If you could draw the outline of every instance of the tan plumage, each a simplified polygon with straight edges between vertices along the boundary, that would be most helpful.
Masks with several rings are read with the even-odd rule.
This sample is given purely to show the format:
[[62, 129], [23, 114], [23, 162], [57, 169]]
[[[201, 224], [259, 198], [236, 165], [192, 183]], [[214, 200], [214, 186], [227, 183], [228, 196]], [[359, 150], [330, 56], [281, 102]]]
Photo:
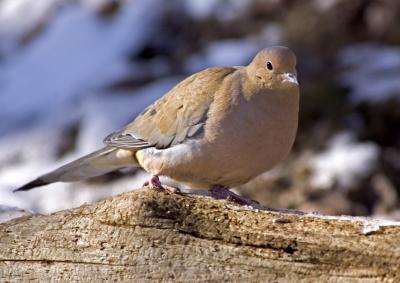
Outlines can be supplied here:
[[107, 147], [64, 166], [29, 183], [17, 190], [27, 190], [37, 186], [59, 181], [72, 181], [100, 175], [120, 168], [141, 166], [147, 171], [157, 175], [165, 175], [179, 181], [191, 184], [197, 187], [208, 187], [216, 184], [226, 187], [242, 184], [271, 168], [287, 156], [293, 144], [297, 128], [299, 99], [299, 90], [296, 78], [296, 57], [287, 47], [272, 47], [259, 52], [248, 66], [235, 68], [210, 68], [188, 77], [147, 108], [131, 123], [124, 128], [110, 135], [104, 141]]
[[[107, 144], [118, 147], [125, 148], [124, 144], [120, 139], [127, 135], [146, 142], [150, 145], [160, 148], [166, 148], [183, 142], [186, 137], [192, 137], [199, 132], [200, 128], [204, 125], [207, 116], [207, 112], [213, 100], [214, 93], [216, 92], [224, 78], [236, 70], [233, 68], [211, 68], [195, 74], [185, 79], [157, 101], [148, 107], [131, 123], [122, 130], [112, 134], [103, 141]], [[132, 146], [127, 146], [127, 148], [132, 148]]]

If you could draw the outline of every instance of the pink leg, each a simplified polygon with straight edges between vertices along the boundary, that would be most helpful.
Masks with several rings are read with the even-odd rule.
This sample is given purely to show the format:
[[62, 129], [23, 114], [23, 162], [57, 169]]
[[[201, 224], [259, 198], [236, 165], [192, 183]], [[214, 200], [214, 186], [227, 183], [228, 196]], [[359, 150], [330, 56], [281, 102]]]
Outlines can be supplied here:
[[165, 189], [162, 184], [158, 176], [156, 175], [155, 175], [151, 178], [150, 182], [153, 187], [160, 190], [165, 190]]
[[239, 195], [238, 195], [231, 191], [226, 187], [219, 185], [212, 185], [210, 189], [211, 196], [217, 199], [224, 199], [243, 205], [252, 205], [256, 203], [255, 201], [247, 199]]
[[150, 184], [154, 189], [167, 191], [175, 193], [179, 193], [181, 192], [179, 188], [171, 187], [167, 186], [163, 186], [158, 176], [156, 175], [155, 175], [149, 180], [151, 181], [146, 181], [143, 185], [143, 186], [147, 186]]

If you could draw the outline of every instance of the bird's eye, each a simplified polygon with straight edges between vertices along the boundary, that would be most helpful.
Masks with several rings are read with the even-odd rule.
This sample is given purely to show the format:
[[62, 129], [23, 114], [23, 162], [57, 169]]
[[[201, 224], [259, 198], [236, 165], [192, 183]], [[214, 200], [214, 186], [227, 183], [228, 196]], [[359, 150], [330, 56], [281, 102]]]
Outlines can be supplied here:
[[273, 68], [272, 64], [269, 60], [266, 64], [266, 66], [268, 70], [272, 70]]

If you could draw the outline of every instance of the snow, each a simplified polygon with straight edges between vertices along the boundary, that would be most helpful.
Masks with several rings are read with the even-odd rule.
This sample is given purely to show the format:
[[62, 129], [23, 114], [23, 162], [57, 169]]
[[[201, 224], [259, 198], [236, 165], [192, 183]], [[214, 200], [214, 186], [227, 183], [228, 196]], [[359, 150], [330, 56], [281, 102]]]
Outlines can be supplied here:
[[252, 1], [232, 0], [223, 1], [217, 0], [193, 0], [189, 1], [185, 1], [183, 2], [185, 10], [190, 16], [197, 20], [203, 20], [209, 18], [215, 18], [221, 21], [227, 21], [238, 17], [244, 14], [248, 11]]
[[18, 208], [17, 207], [0, 205], [0, 223], [3, 223], [12, 219], [24, 216], [32, 215], [30, 214], [32, 213]]
[[[153, 0], [149, 1], [127, 1], [124, 8], [119, 10], [119, 14], [106, 21], [91, 11], [76, 5], [69, 5], [63, 8], [48, 28], [38, 36], [34, 42], [22, 50], [18, 55], [6, 58], [0, 68], [0, 75], [1, 89], [0, 104], [2, 108], [0, 112], [0, 119], [9, 122], [0, 124], [0, 134], [43, 120], [64, 108], [78, 101], [80, 97], [86, 96], [88, 92], [104, 87], [123, 75], [128, 69], [125, 62], [129, 52], [138, 51], [155, 32], [154, 27], [160, 16], [162, 9], [154, 9], [160, 1]], [[45, 110], [42, 105], [47, 105]]]
[[[376, 223], [372, 223], [364, 225], [361, 227], [360, 232], [365, 235], [367, 235], [371, 234], [380, 230], [380, 226], [382, 226], [378, 223], [374, 222]], [[399, 223], [398, 225], [400, 225]]]
[[120, 193], [136, 189], [141, 188], [144, 182], [149, 179], [149, 175], [141, 170], [140, 172], [133, 174], [128, 174], [124, 177], [109, 183], [57, 183], [49, 186], [38, 188], [32, 191], [24, 192], [24, 197], [32, 199], [28, 209], [41, 213], [48, 213], [80, 206], [86, 203], [93, 203], [97, 201], [108, 197], [111, 195], [116, 195]]
[[311, 157], [310, 163], [313, 173], [311, 180], [311, 186], [316, 188], [327, 189], [331, 188], [335, 185], [343, 189], [349, 188], [357, 182], [361, 178], [368, 176], [376, 166], [380, 152], [379, 147], [375, 144], [371, 142], [356, 142], [352, 133], [348, 132], [341, 132], [332, 138], [326, 150], [312, 158]]
[[362, 234], [366, 235], [371, 234], [380, 230], [381, 227], [396, 226], [400, 226], [400, 221], [396, 221], [379, 218], [363, 217], [359, 217], [343, 215], [339, 216], [331, 216], [311, 214], [307, 214], [304, 216], [309, 217], [316, 217], [320, 219], [327, 220], [335, 220], [344, 221], [355, 222], [360, 224], [360, 228], [359, 232]]
[[121, 91], [121, 92], [114, 91], [111, 93], [102, 93], [96, 96], [95, 95], [89, 96], [83, 100], [80, 106], [81, 125], [81, 133], [78, 138], [77, 147], [83, 151], [76, 154], [80, 154], [93, 150], [103, 145], [102, 141], [104, 137], [129, 123], [134, 118], [146, 107], [160, 97], [174, 86], [179, 81], [179, 77], [171, 77], [160, 79], [132, 92]]
[[234, 66], [247, 65], [258, 51], [268, 46], [277, 45], [282, 41], [283, 35], [282, 27], [280, 25], [271, 23], [263, 29], [262, 29], [260, 33], [247, 38], [235, 39], [229, 39], [213, 41], [203, 48], [199, 53], [189, 56], [185, 63], [185, 68], [188, 73], [198, 72], [203, 69], [214, 66]]
[[25, 37], [39, 27], [42, 23], [48, 19], [55, 8], [58, 0], [42, 0], [38, 1], [24, 0], [4, 0], [0, 2], [0, 54], [4, 54], [11, 53], [20, 42]]
[[[0, 158], [0, 164], [8, 164], [0, 169], [0, 204], [12, 205], [42, 213], [55, 211], [80, 205], [84, 202], [93, 202], [106, 196], [134, 188], [140, 188], [148, 174], [142, 173], [127, 177], [110, 184], [59, 183], [36, 189], [29, 192], [12, 194], [11, 190], [16, 188], [42, 174], [103, 146], [102, 141], [105, 136], [123, 126], [127, 123], [149, 104], [165, 93], [177, 83], [178, 77], [162, 79], [137, 90], [133, 93], [102, 93], [96, 96], [91, 95], [84, 99], [79, 108], [75, 109], [75, 114], [80, 120], [80, 134], [77, 140], [75, 150], [61, 159], [57, 159], [55, 155], [57, 144], [54, 140], [59, 140], [62, 136], [62, 128], [51, 126], [34, 127], [27, 132], [4, 136], [0, 141], [0, 150], [5, 153]], [[74, 192], [79, 188], [79, 194]]]
[[[115, 14], [102, 17], [98, 12], [109, 0], [82, 0], [76, 1], [54, 0], [0, 0], [0, 121], [8, 121], [0, 124], [0, 205], [14, 206], [45, 213], [93, 202], [104, 197], [141, 186], [148, 175], [142, 171], [108, 183], [59, 183], [24, 193], [12, 194], [12, 190], [44, 173], [103, 146], [102, 138], [128, 123], [144, 108], [163, 94], [179, 81], [178, 77], [162, 78], [139, 89], [127, 91], [112, 90], [108, 87], [124, 78], [139, 79], [145, 77], [165, 77], [170, 67], [163, 59], [157, 58], [145, 63], [132, 61], [133, 56], [162, 32], [161, 20], [170, 8], [160, 0], [131, 0], [119, 1], [122, 6]], [[400, 48], [367, 44], [346, 47], [337, 58], [342, 71], [339, 77], [340, 83], [351, 89], [351, 101], [357, 103], [363, 101], [375, 102], [394, 96], [400, 96]], [[350, 133], [344, 132], [334, 137], [327, 149], [310, 160], [313, 169], [312, 186], [324, 189], [330, 188], [336, 184], [345, 189], [351, 187], [359, 179], [369, 175], [376, 165], [380, 149], [372, 142], [357, 142]], [[187, 56], [183, 70], [189, 74], [211, 66], [231, 66], [247, 64], [259, 49], [282, 42], [284, 31], [280, 24], [270, 22], [265, 28], [244, 38], [216, 40], [206, 45], [197, 53]], [[195, 0], [180, 2], [187, 13], [196, 20], [216, 19], [226, 21], [247, 14], [251, 1], [230, 0], [226, 1], [208, 0]], [[59, 158], [58, 151], [68, 134], [65, 130], [73, 126], [80, 127], [74, 150]], [[322, 11], [330, 8], [338, 1], [315, 1]], [[43, 28], [28, 42], [22, 44], [21, 40], [44, 24]]]
[[365, 44], [353, 45], [342, 50], [337, 57], [340, 65], [343, 70], [339, 76], [339, 81], [342, 85], [350, 88], [351, 92], [351, 102], [356, 103], [363, 102], [376, 103], [392, 97], [400, 98], [400, 48], [394, 47], [384, 46], [368, 43]]
[[400, 221], [396, 221], [388, 219], [381, 217], [364, 217], [360, 216], [340, 215], [336, 216], [328, 215], [324, 215], [317, 213], [304, 213], [300, 211], [291, 209], [279, 209], [277, 210], [266, 207], [262, 205], [256, 204], [250, 206], [248, 205], [241, 205], [230, 203], [225, 203], [226, 208], [236, 211], [252, 211], [256, 213], [261, 213], [276, 214], [277, 218], [273, 219], [274, 223], [288, 224], [292, 222], [289, 218], [282, 217], [282, 213], [289, 215], [297, 215], [301, 221], [303, 217], [309, 218], [313, 218], [325, 220], [344, 221], [354, 223], [359, 225], [359, 233], [365, 235], [369, 235], [379, 231], [382, 227], [400, 226]]
[[[103, 18], [94, 12], [93, 5], [103, 5], [102, 1], [92, 0], [82, 1], [85, 5], [75, 2], [66, 2], [51, 19], [50, 23], [30, 42], [2, 58], [0, 65], [0, 119], [8, 123], [0, 123], [0, 205], [14, 206], [43, 213], [69, 208], [80, 205], [84, 202], [91, 202], [125, 190], [141, 187], [148, 174], [140, 172], [106, 184], [88, 183], [59, 183], [24, 193], [11, 193], [12, 190], [44, 173], [103, 146], [102, 141], [106, 135], [125, 125], [149, 104], [169, 90], [180, 79], [175, 77], [160, 79], [141, 88], [129, 91], [111, 91], [106, 88], [122, 78], [140, 76], [140, 66], [135, 62], [129, 62], [127, 57], [141, 50], [146, 43], [158, 34], [161, 27], [159, 21], [164, 12], [160, 0], [126, 1], [121, 2], [122, 7], [112, 17]], [[79, 131], [74, 150], [59, 159], [57, 151], [68, 135], [64, 130], [74, 125], [79, 125]], [[24, 20], [19, 13], [29, 8], [31, 2], [23, 1], [22, 7], [10, 9], [8, 13], [15, 22], [9, 22], [10, 26], [23, 30]]]
[[188, 58], [186, 62], [186, 70], [190, 73], [197, 72], [203, 69], [213, 66], [232, 66], [243, 65], [249, 63], [250, 59], [257, 53], [258, 49], [257, 45], [251, 42], [244, 40], [235, 40], [224, 40], [213, 42], [198, 54], [193, 55]]

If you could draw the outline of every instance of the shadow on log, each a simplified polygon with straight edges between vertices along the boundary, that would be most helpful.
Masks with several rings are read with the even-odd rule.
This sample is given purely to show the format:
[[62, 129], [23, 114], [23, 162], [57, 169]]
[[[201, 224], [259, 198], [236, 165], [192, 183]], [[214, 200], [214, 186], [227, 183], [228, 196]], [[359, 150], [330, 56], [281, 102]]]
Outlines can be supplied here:
[[101, 202], [47, 215], [24, 216], [0, 225], [0, 282], [38, 281], [97, 282], [101, 281], [162, 282], [381, 282], [400, 282], [400, 225], [359, 218], [339, 218], [276, 212], [237, 206], [224, 201], [219, 201], [203, 196], [173, 194], [144, 189], [126, 193]]

